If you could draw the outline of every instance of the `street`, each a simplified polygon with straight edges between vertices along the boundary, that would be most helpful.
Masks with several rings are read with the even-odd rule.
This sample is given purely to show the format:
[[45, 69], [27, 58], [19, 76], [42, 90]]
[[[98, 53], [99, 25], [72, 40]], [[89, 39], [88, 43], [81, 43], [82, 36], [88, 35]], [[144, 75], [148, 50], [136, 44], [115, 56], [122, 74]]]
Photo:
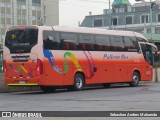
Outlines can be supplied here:
[[1, 93], [0, 96], [0, 111], [15, 111], [13, 110], [20, 111], [156, 111], [160, 110], [160, 83], [142, 83], [144, 84], [140, 84], [140, 86], [136, 87], [130, 87], [126, 84], [127, 85], [115, 85], [110, 88], [105, 89], [101, 87], [89, 88], [84, 89], [86, 90], [81, 91], [77, 91], [73, 92], [65, 90], [59, 90], [54, 93], [50, 93], [46, 94], [41, 91], [17, 92], [9, 93]]

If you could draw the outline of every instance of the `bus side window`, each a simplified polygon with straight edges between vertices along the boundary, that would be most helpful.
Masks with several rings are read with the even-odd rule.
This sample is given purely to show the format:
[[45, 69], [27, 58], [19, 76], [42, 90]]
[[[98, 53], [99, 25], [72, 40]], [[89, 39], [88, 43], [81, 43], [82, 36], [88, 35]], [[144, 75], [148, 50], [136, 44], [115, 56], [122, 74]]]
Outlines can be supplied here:
[[110, 40], [111, 38], [111, 50], [114, 51], [124, 51], [124, 44], [122, 36], [111, 36]]
[[79, 50], [84, 50], [93, 51], [94, 49], [94, 36], [90, 34], [79, 34]]
[[96, 50], [99, 51], [109, 51], [110, 49], [110, 41], [109, 36], [101, 35], [97, 35], [95, 36], [96, 46]]
[[61, 36], [61, 40], [62, 50], [77, 50], [78, 44], [78, 38], [76, 33], [68, 33], [70, 32], [66, 33], [68, 32], [64, 32], [60, 34]]
[[132, 37], [124, 36], [124, 37], [125, 51], [132, 52], [137, 52], [139, 47], [138, 44], [138, 42]]
[[58, 50], [59, 48], [58, 35], [59, 34], [53, 31], [43, 31], [43, 45], [44, 49], [54, 50]]

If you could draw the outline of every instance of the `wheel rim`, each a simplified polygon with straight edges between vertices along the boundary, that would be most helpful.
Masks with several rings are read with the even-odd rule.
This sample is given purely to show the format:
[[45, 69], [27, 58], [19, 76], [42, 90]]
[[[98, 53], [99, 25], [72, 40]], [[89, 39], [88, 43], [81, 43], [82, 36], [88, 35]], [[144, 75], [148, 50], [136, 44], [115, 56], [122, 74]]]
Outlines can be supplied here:
[[133, 78], [133, 83], [136, 84], [139, 82], [139, 77], [136, 75], [134, 75]]
[[81, 88], [83, 84], [83, 83], [82, 79], [79, 77], [77, 77], [76, 80], [76, 86], [77, 88]]

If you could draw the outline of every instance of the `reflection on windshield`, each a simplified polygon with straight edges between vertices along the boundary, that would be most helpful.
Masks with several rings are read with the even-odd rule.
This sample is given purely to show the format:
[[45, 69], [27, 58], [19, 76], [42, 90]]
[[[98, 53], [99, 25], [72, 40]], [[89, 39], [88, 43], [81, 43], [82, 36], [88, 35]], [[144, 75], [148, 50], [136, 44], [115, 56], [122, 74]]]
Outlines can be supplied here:
[[24, 46], [33, 45], [37, 43], [38, 31], [38, 30], [34, 28], [18, 29], [17, 28], [15, 29], [9, 30], [6, 35], [6, 40], [5, 45], [8, 46], [13, 46], [11, 47], [18, 46]]

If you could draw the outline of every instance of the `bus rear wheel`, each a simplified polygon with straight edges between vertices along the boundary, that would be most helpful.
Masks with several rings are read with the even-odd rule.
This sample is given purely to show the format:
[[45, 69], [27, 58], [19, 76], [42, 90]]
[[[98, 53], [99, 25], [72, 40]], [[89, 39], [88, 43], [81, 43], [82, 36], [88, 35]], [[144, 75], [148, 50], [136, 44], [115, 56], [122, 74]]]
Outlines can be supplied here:
[[55, 87], [49, 86], [40, 86], [41, 90], [46, 93], [51, 93], [55, 91], [57, 89]]
[[83, 89], [84, 85], [84, 76], [82, 74], [78, 73], [77, 73], [74, 78], [74, 90], [78, 91]]
[[128, 84], [132, 87], [137, 87], [139, 83], [140, 79], [140, 76], [138, 72], [134, 72], [132, 78], [132, 82]]

